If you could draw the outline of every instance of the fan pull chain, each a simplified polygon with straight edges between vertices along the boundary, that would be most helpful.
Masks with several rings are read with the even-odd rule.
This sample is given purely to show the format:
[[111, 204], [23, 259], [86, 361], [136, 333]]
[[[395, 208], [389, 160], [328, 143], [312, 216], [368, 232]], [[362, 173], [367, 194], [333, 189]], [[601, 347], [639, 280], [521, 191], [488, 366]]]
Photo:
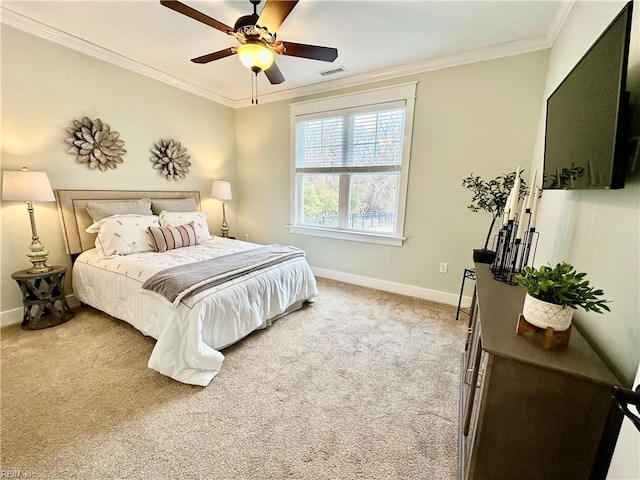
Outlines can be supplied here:
[[251, 103], [257, 105], [258, 103], [258, 72], [260, 71], [256, 71], [255, 74], [255, 79], [252, 78], [252, 84], [251, 82], [252, 90]]
[[257, 106], [258, 102], [258, 75], [256, 71], [255, 78], [255, 103]]
[[254, 85], [254, 81], [252, 76], [250, 74], [251, 86], [251, 101], [252, 105], [255, 104], [255, 100]]
[[251, 101], [252, 105], [257, 105], [258, 103], [258, 73], [262, 71], [260, 70], [256, 70], [258, 71], [254, 71], [255, 75], [255, 79], [251, 77]]

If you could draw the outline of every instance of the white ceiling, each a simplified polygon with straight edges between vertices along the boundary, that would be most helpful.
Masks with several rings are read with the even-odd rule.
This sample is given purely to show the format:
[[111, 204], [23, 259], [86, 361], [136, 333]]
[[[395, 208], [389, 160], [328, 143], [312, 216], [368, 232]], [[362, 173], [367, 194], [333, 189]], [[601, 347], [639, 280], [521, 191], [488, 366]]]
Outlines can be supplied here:
[[[340, 56], [332, 63], [277, 55], [276, 62], [287, 81], [279, 85], [271, 85], [261, 73], [258, 85], [261, 103], [358, 84], [366, 81], [390, 78], [441, 67], [536, 50], [550, 46], [574, 2], [538, 1], [355, 1], [301, 0], [278, 30], [278, 38], [286, 41], [336, 47]], [[191, 58], [237, 45], [237, 40], [219, 31], [160, 5], [159, 0], [95, 1], [2, 1], [2, 23], [15, 27], [233, 107], [249, 104], [252, 74], [233, 56], [202, 65], [191, 63]], [[232, 27], [238, 17], [252, 13], [252, 7], [248, 0], [181, 1], [186, 4]], [[344, 66], [345, 72], [323, 78], [318, 72]]]

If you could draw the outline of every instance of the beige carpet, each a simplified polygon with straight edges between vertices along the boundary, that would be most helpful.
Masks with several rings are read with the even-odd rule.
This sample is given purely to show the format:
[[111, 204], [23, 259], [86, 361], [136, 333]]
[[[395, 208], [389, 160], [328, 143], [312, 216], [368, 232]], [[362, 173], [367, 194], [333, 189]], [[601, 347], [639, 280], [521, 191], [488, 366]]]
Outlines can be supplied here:
[[280, 320], [224, 351], [226, 357], [221, 372], [207, 388], [188, 386], [162, 376], [145, 365], [155, 342], [126, 324], [88, 307], [69, 322], [47, 330], [25, 332], [16, 325], [1, 330], [1, 469], [5, 478], [8, 471], [45, 478], [117, 479], [201, 478], [206, 479], [454, 479], [456, 474], [459, 354], [463, 347], [466, 321], [456, 322], [453, 307], [319, 279], [320, 296], [315, 303]]

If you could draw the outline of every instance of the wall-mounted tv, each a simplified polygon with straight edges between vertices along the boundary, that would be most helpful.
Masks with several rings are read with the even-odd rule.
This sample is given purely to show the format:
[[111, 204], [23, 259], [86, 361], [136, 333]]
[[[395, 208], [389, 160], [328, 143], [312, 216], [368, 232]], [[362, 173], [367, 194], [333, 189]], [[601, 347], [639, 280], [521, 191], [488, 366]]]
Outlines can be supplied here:
[[596, 41], [547, 100], [543, 185], [543, 189], [586, 189], [623, 188], [626, 166], [626, 114], [630, 97], [625, 93], [633, 2], [629, 2]]

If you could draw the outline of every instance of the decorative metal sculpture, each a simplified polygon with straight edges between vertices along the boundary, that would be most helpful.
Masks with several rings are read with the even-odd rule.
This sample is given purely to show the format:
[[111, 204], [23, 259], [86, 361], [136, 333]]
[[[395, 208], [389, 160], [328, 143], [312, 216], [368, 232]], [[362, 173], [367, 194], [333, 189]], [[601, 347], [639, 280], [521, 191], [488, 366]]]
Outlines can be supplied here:
[[70, 136], [65, 140], [70, 146], [67, 152], [76, 155], [76, 159], [78, 163], [86, 163], [91, 170], [98, 168], [103, 172], [108, 168], [116, 168], [118, 163], [123, 163], [122, 156], [127, 152], [123, 147], [125, 142], [119, 138], [120, 134], [115, 131], [111, 131], [110, 126], [99, 119], [92, 120], [85, 116], [81, 121], [73, 119], [73, 127], [66, 128], [66, 131]]
[[162, 139], [155, 143], [155, 147], [151, 149], [153, 155], [149, 160], [154, 163], [153, 168], [161, 171], [166, 176], [167, 180], [178, 180], [185, 177], [188, 172], [191, 165], [190, 157], [187, 153], [187, 149], [173, 139], [166, 140]]

